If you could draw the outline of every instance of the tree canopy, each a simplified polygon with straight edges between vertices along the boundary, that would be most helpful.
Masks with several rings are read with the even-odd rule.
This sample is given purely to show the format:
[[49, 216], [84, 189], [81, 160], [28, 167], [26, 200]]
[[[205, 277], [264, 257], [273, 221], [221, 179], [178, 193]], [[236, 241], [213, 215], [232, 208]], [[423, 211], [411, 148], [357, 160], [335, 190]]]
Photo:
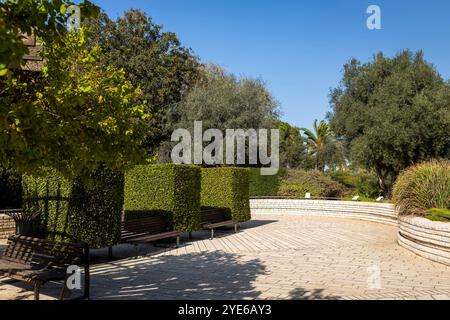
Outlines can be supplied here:
[[139, 10], [130, 10], [125, 12], [123, 16], [113, 21], [106, 14], [102, 14], [89, 21], [90, 27], [90, 39], [94, 46], [99, 45], [104, 53], [102, 64], [111, 65], [124, 70], [127, 79], [135, 86], [139, 86], [142, 91], [142, 98], [147, 104], [147, 111], [153, 115], [148, 121], [149, 127], [146, 140], [145, 147], [152, 150], [158, 145], [161, 140], [169, 138], [171, 133], [168, 128], [167, 111], [182, 99], [182, 98], [200, 76], [198, 59], [192, 54], [191, 50], [183, 46], [175, 34], [170, 32], [163, 32], [162, 27], [154, 23], [148, 15]]
[[288, 123], [277, 119], [273, 119], [270, 127], [275, 128], [280, 130], [280, 148], [279, 152], [280, 160], [280, 166], [288, 168], [294, 168], [301, 167], [305, 165], [306, 155], [306, 149], [303, 138], [301, 135], [301, 131], [299, 128], [292, 126]]
[[389, 194], [393, 182], [401, 170], [412, 164], [431, 158], [448, 157], [450, 149], [450, 88], [431, 64], [424, 60], [422, 52], [413, 53], [406, 50], [391, 58], [379, 53], [370, 62], [363, 64], [354, 59], [344, 66], [344, 73], [339, 87], [332, 90], [330, 97], [332, 111], [328, 115], [332, 130], [350, 146], [351, 159], [376, 172], [384, 192]]
[[[150, 116], [145, 110], [146, 106], [141, 97], [141, 91], [126, 80], [124, 71], [111, 66], [107, 67], [98, 62], [102, 60], [102, 52], [100, 46], [92, 47], [87, 46], [85, 29], [77, 31], [54, 33], [54, 37], [48, 35], [40, 39], [42, 46], [42, 57], [45, 62], [42, 72], [30, 72], [15, 68], [8, 69], [8, 74], [0, 78], [0, 163], [2, 167], [12, 168], [20, 173], [34, 173], [42, 166], [53, 167], [68, 175], [75, 175], [92, 170], [102, 163], [113, 169], [121, 168], [129, 162], [141, 161], [144, 155], [140, 147], [144, 136], [145, 120]], [[19, 7], [8, 1], [14, 10], [30, 11], [28, 7]], [[39, 9], [48, 10], [49, 17], [55, 8], [53, 4]], [[34, 16], [23, 24], [34, 27]], [[7, 25], [5, 29], [14, 30], [11, 26]], [[32, 1], [33, 5], [37, 5], [37, 1]]]
[[[68, 17], [66, 10], [74, 2], [65, 0], [43, 0], [39, 1], [31, 0], [23, 0], [19, 1], [5, 0], [0, 3], [0, 41], [1, 45], [0, 54], [0, 76], [5, 76], [9, 70], [18, 69], [23, 62], [22, 56], [29, 53], [27, 47], [22, 41], [24, 34], [31, 35], [32, 31], [41, 39], [45, 42], [54, 42], [67, 32], [66, 24]], [[81, 12], [86, 16], [93, 15], [97, 12], [98, 8], [89, 1], [86, 0], [79, 4]]]

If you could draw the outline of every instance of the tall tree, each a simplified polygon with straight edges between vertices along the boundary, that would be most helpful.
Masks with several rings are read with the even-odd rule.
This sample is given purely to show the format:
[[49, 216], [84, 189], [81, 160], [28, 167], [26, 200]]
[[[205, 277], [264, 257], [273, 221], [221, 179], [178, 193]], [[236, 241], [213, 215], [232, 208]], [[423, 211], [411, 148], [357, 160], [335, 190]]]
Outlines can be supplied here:
[[[197, 83], [174, 109], [170, 115], [173, 124], [172, 129], [183, 128], [190, 130], [193, 129], [194, 121], [203, 121], [203, 131], [212, 128], [218, 129], [225, 133], [225, 129], [256, 129], [270, 127], [270, 121], [277, 115], [278, 109], [278, 104], [268, 91], [265, 85], [261, 80], [244, 77], [238, 78], [231, 74], [229, 74], [219, 67], [212, 65], [203, 69], [204, 75], [203, 79]], [[171, 144], [166, 142], [161, 150], [160, 155], [162, 161], [169, 161], [168, 155]]]
[[331, 91], [330, 103], [333, 110], [328, 115], [333, 131], [350, 146], [352, 159], [375, 171], [385, 194], [389, 195], [394, 181], [400, 171], [412, 164], [431, 158], [448, 157], [450, 146], [450, 83], [445, 82], [433, 66], [424, 59], [422, 52], [413, 53], [406, 49], [392, 58], [385, 57], [382, 53], [377, 54], [370, 62], [363, 64], [354, 59], [344, 66], [344, 74], [339, 87]]
[[308, 152], [308, 156], [312, 157], [315, 164], [315, 170], [324, 170], [326, 166], [333, 166], [340, 163], [344, 160], [342, 146], [335, 138], [333, 133], [328, 123], [322, 120], [318, 123], [317, 118], [313, 125], [313, 131], [306, 128], [301, 128], [305, 135], [304, 140], [306, 141]]
[[280, 166], [288, 168], [295, 168], [303, 166], [305, 163], [306, 154], [306, 150], [304, 142], [301, 135], [301, 129], [290, 125], [290, 124], [277, 119], [273, 119], [270, 127], [275, 128], [280, 130], [280, 148], [279, 152], [280, 158]]
[[139, 10], [130, 10], [125, 12], [123, 16], [113, 21], [105, 14], [100, 15], [95, 19], [90, 21], [91, 31], [90, 38], [94, 45], [100, 45], [104, 54], [103, 64], [125, 69], [127, 79], [131, 81], [134, 86], [139, 86], [142, 91], [142, 98], [147, 104], [147, 111], [153, 115], [148, 121], [150, 130], [147, 135], [145, 147], [152, 150], [159, 145], [160, 141], [169, 138], [171, 133], [168, 127], [167, 111], [179, 102], [200, 76], [198, 59], [192, 53], [190, 49], [183, 46], [175, 34], [171, 32], [163, 32], [162, 27], [154, 23], [147, 14]]

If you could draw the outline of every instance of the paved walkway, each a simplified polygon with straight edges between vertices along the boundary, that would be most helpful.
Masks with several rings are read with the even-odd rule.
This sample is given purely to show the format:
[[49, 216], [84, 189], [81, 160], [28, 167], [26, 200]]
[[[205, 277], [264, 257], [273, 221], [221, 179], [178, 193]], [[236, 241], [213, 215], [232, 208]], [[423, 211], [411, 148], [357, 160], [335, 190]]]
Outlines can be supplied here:
[[[257, 215], [238, 234], [224, 234], [213, 240], [207, 239], [207, 233], [195, 233], [196, 241], [188, 243], [177, 249], [156, 249], [151, 246], [140, 246], [141, 255], [138, 259], [127, 258], [95, 265], [92, 269], [92, 299], [99, 299], [450, 299], [450, 267], [426, 260], [400, 247], [396, 242], [397, 227], [355, 220], [323, 217], [277, 216]], [[24, 287], [15, 283], [0, 286], [0, 299], [31, 298], [31, 292], [21, 291]], [[129, 246], [120, 246], [115, 252], [119, 257], [133, 252]], [[48, 295], [57, 297], [57, 285], [48, 287]], [[106, 252], [95, 252], [100, 256]]]

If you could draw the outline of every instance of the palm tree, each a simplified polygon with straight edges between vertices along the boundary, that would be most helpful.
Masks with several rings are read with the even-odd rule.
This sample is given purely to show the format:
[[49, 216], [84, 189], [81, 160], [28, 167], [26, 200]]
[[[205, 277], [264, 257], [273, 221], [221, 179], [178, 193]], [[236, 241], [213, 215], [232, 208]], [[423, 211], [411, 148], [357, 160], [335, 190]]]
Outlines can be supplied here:
[[332, 143], [334, 139], [333, 134], [328, 124], [323, 119], [317, 125], [317, 118], [313, 124], [314, 132], [306, 128], [299, 129], [303, 131], [305, 135], [304, 140], [308, 146], [308, 150], [313, 157], [315, 157], [315, 169], [318, 170], [320, 166], [320, 169], [323, 170], [325, 165], [320, 165], [320, 162], [323, 161], [322, 157], [328, 144]]

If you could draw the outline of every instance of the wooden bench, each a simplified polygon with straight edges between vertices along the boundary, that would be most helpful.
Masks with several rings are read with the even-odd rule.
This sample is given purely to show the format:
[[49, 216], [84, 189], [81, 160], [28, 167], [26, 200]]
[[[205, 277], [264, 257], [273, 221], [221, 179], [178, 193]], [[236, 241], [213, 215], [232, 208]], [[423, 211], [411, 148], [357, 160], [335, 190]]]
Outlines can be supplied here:
[[217, 228], [227, 226], [234, 226], [235, 233], [237, 232], [238, 222], [227, 218], [225, 209], [217, 208], [202, 208], [201, 213], [201, 224], [203, 228], [211, 231], [211, 239], [215, 238], [214, 237], [214, 230]]
[[153, 215], [146, 217], [141, 217], [132, 219], [128, 219], [122, 222], [121, 235], [121, 243], [129, 243], [137, 246], [138, 243], [147, 243], [159, 240], [172, 238], [176, 238], [176, 246], [178, 247], [180, 243], [180, 232], [172, 230], [169, 221], [167, 217], [163, 215]]
[[89, 291], [90, 285], [89, 276], [89, 248], [87, 244], [82, 242], [76, 243], [67, 243], [55, 242], [50, 240], [34, 238], [17, 235], [13, 235], [8, 238], [7, 246], [3, 254], [0, 258], [0, 276], [5, 276], [12, 279], [32, 284], [34, 288], [34, 299], [39, 301], [39, 295], [40, 289], [47, 281], [59, 281], [64, 280], [64, 284], [59, 298], [62, 300], [67, 288], [67, 277], [71, 275], [67, 273], [67, 268], [72, 265], [83, 267], [85, 280], [84, 287], [84, 293], [81, 299], [85, 298], [89, 299]]

